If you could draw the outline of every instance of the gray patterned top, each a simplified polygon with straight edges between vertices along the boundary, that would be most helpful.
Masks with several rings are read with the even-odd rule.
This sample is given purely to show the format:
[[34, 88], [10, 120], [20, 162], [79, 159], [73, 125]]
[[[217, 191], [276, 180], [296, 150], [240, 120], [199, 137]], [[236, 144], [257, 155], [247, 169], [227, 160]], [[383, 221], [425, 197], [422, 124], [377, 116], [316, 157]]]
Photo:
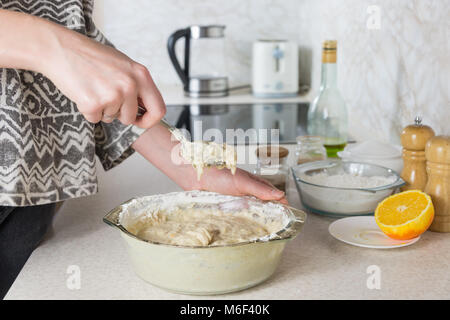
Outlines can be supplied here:
[[[95, 163], [96, 154], [106, 170], [120, 163], [133, 152], [131, 145], [144, 130], [131, 126], [125, 126], [116, 120], [110, 124], [103, 123], [93, 124], [86, 121], [76, 108], [76, 104], [63, 95], [50, 80], [41, 74], [24, 70], [0, 69], [0, 206], [28, 206], [60, 201], [72, 198], [91, 195], [97, 192], [97, 183]], [[104, 44], [111, 45], [96, 28], [92, 20], [93, 0], [0, 0], [0, 8], [18, 11], [35, 15], [53, 21], [90, 37]]]

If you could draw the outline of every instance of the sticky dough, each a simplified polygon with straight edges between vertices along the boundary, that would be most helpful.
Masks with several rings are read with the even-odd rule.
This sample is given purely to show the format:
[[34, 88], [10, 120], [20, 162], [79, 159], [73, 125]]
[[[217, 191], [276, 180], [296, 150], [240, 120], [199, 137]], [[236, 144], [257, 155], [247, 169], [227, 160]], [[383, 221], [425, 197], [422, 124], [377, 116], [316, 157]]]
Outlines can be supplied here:
[[218, 210], [191, 208], [182, 210], [175, 210], [167, 214], [156, 214], [151, 220], [144, 224], [138, 229], [136, 234], [139, 238], [165, 244], [192, 246], [206, 246], [223, 245], [237, 243], [255, 239], [268, 235], [270, 233], [266, 227], [256, 221], [252, 220], [250, 216], [226, 213]]
[[[180, 140], [181, 146], [180, 155], [196, 169], [197, 173], [197, 179], [200, 180], [204, 168], [209, 166], [214, 165], [220, 169], [226, 168], [231, 170], [232, 174], [234, 175], [236, 170], [237, 156], [235, 148], [233, 146], [226, 144], [219, 144], [214, 142], [202, 141], [189, 142], [181, 133], [177, 131], [173, 133], [176, 139]], [[217, 165], [217, 163], [221, 163], [221, 165]]]

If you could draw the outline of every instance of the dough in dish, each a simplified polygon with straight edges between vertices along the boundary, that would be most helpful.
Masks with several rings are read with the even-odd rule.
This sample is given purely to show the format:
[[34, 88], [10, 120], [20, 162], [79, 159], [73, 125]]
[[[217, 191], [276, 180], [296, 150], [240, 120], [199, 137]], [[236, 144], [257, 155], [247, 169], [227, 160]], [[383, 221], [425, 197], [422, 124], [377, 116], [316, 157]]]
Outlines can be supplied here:
[[209, 209], [189, 208], [191, 209], [177, 210], [173, 211], [169, 214], [159, 214], [141, 227], [136, 235], [140, 238], [154, 242], [173, 245], [194, 246], [208, 246], [232, 244], [255, 239], [268, 235], [270, 232], [261, 224], [243, 215], [232, 215], [216, 210], [213, 212]]
[[291, 221], [288, 209], [277, 203], [267, 202], [251, 197], [238, 197], [203, 191], [185, 191], [137, 198], [122, 206], [119, 216], [119, 223], [130, 233], [141, 239], [164, 244], [186, 246], [215, 246], [240, 243], [254, 240], [267, 241], [278, 237], [278, 232], [286, 227]]

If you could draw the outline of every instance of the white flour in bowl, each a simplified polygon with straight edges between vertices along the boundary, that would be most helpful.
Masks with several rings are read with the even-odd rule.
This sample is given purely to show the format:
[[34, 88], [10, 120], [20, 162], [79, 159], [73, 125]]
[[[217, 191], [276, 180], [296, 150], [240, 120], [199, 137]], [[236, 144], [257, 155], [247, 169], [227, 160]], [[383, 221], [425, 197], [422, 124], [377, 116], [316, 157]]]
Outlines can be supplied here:
[[305, 175], [301, 178], [307, 182], [318, 185], [323, 186], [339, 188], [374, 188], [384, 186], [391, 184], [395, 182], [397, 178], [396, 176], [391, 176], [387, 177], [383, 176], [370, 176], [370, 177], [346, 173], [330, 175], [324, 172], [315, 174], [311, 175]]
[[[370, 177], [347, 173], [334, 174], [330, 175], [323, 172], [311, 175], [302, 175], [301, 180], [312, 184], [301, 183], [301, 194], [302, 202], [313, 209], [333, 214], [348, 215], [373, 213], [378, 203], [393, 192], [393, 187], [373, 192], [357, 189], [367, 189], [385, 186], [392, 184], [397, 180], [396, 176], [387, 177], [383, 176], [372, 176]], [[347, 189], [338, 189], [340, 188], [349, 188]]]

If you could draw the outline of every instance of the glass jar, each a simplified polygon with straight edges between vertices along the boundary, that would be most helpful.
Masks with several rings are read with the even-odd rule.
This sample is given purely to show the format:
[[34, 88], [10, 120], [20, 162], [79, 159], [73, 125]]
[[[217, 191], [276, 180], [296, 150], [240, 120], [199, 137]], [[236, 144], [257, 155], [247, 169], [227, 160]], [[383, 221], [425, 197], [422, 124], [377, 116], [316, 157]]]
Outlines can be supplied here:
[[296, 138], [297, 142], [296, 154], [297, 164], [300, 164], [314, 161], [325, 160], [327, 156], [327, 151], [323, 144], [323, 139], [318, 136], [300, 136]]
[[285, 192], [286, 190], [286, 182], [288, 175], [288, 171], [287, 158], [290, 150], [280, 146], [263, 146], [265, 147], [260, 147], [256, 150], [257, 160], [257, 164], [255, 170], [252, 172], [256, 175], [268, 181], [272, 184], [277, 188]]

